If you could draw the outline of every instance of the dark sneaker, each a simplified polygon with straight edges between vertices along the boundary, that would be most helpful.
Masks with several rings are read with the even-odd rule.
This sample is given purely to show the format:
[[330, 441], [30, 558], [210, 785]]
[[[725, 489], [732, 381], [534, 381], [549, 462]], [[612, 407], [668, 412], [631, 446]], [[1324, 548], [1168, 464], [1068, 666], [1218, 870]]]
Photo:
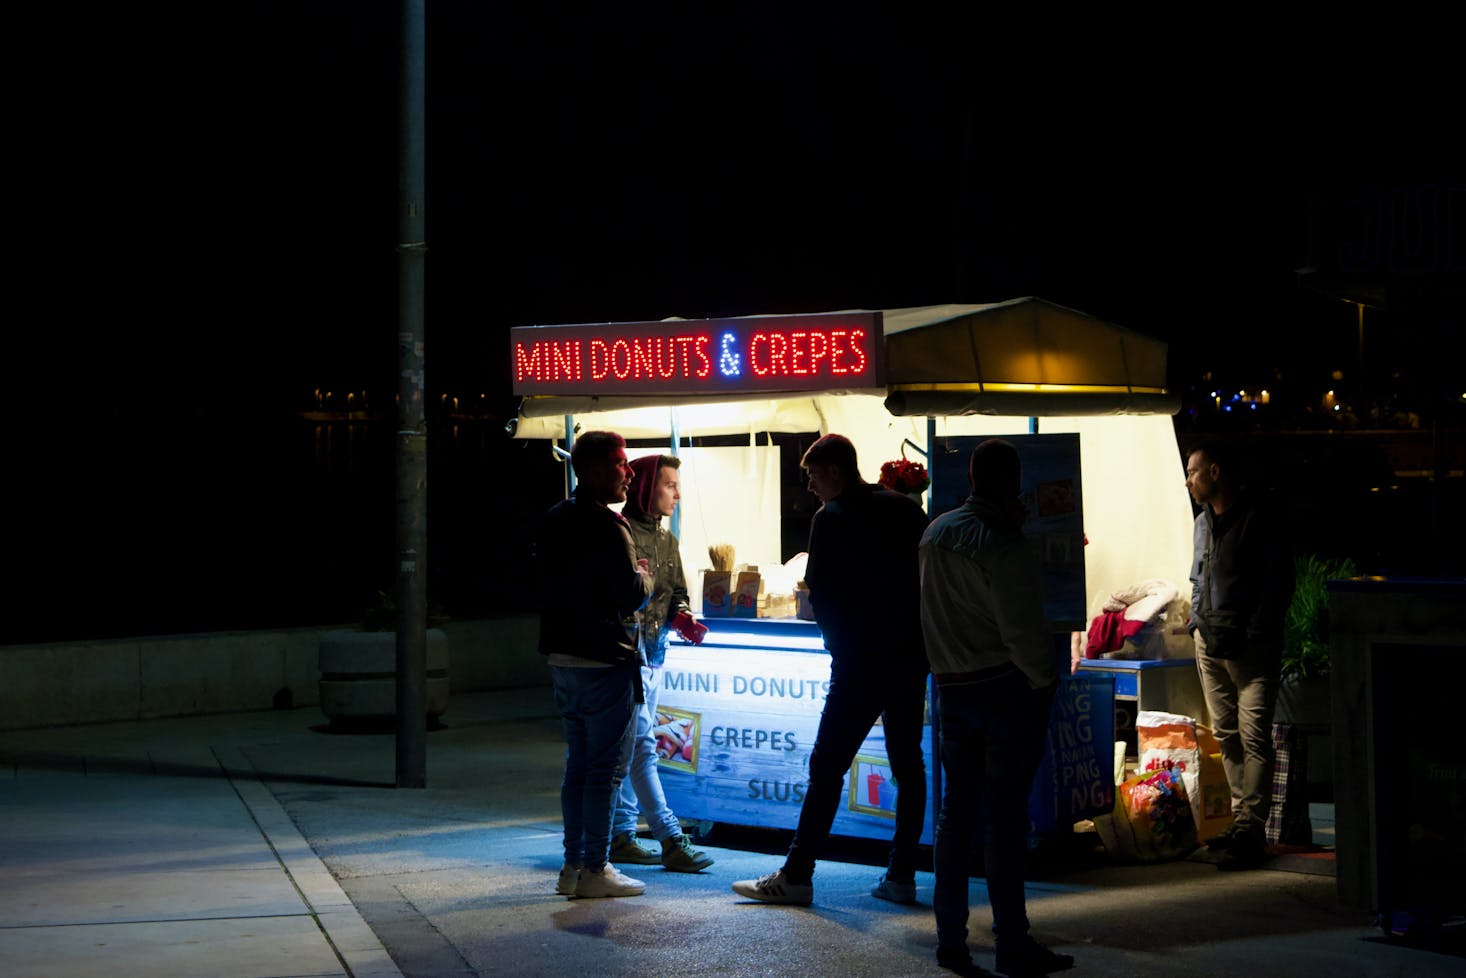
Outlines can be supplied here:
[[731, 887], [735, 893], [748, 899], [771, 903], [807, 906], [812, 903], [813, 888], [811, 883], [798, 884], [790, 882], [781, 869], [756, 880], [745, 880], [734, 882]]
[[884, 874], [871, 890], [871, 895], [877, 898], [900, 904], [910, 905], [916, 903], [916, 889], [914, 881], [902, 883], [892, 880]]
[[1206, 839], [1204, 844], [1208, 850], [1216, 851], [1230, 848], [1233, 839], [1238, 831], [1237, 823], [1233, 822], [1222, 832]]
[[996, 971], [1011, 978], [1038, 978], [1051, 973], [1071, 969], [1075, 963], [1072, 956], [1056, 953], [1039, 944], [1031, 938], [1025, 937], [1019, 942], [1000, 945], [996, 952]]
[[963, 978], [980, 978], [991, 974], [975, 964], [966, 946], [945, 947], [939, 945], [936, 956], [939, 967], [950, 971]]
[[663, 841], [660, 862], [667, 871], [695, 873], [712, 865], [714, 860], [704, 852], [694, 849], [686, 835], [678, 835]]
[[625, 864], [654, 865], [662, 863], [661, 854], [650, 848], [642, 846], [634, 833], [626, 832], [613, 837], [608, 857], [611, 862]]
[[1256, 868], [1264, 863], [1267, 859], [1265, 835], [1254, 832], [1239, 832], [1234, 834], [1229, 846], [1224, 850], [1216, 863], [1218, 869], [1222, 871], [1232, 871]]

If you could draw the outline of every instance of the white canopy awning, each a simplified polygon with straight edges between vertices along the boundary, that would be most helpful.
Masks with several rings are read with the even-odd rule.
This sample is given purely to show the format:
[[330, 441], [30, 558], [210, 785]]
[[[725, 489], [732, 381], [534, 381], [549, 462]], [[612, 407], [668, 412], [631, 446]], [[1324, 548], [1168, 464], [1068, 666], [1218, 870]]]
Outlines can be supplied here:
[[1028, 431], [1029, 417], [1038, 417], [1043, 433], [1080, 433], [1086, 534], [1086, 577], [1091, 597], [1159, 576], [1184, 588], [1190, 568], [1192, 513], [1171, 418], [1178, 404], [1165, 388], [1166, 344], [1041, 299], [1028, 298], [987, 305], [941, 305], [884, 312], [887, 388], [772, 397], [767, 394], [711, 401], [691, 395], [656, 398], [608, 397], [530, 397], [521, 406], [517, 438], [564, 439], [564, 416], [573, 415], [579, 430], [610, 429], [630, 439], [666, 439], [672, 429], [689, 438], [764, 432], [840, 432], [855, 442], [863, 476], [873, 480], [882, 462], [900, 457], [904, 441], [926, 445], [928, 417], [933, 417], [937, 442], [949, 435], [1010, 435]]
[[563, 417], [571, 414], [596, 427], [610, 427], [629, 437], [656, 437], [667, 432], [667, 408], [676, 406], [689, 427], [709, 436], [751, 431], [820, 431], [830, 399], [848, 396], [883, 398], [885, 410], [895, 416], [940, 416], [989, 415], [1059, 417], [1131, 414], [1173, 414], [1180, 404], [1166, 389], [1166, 344], [1080, 312], [1032, 297], [981, 305], [944, 305], [888, 310], [883, 313], [887, 387], [879, 389], [834, 390], [778, 396], [761, 393], [707, 400], [706, 395], [630, 396], [531, 396], [521, 402], [518, 438], [563, 438]]

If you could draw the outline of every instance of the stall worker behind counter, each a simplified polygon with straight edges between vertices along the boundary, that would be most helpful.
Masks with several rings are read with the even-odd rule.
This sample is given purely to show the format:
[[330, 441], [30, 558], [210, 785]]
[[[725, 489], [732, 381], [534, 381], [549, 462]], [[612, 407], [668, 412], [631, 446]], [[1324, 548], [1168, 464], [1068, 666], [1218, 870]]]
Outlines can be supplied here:
[[934, 905], [938, 964], [962, 974], [977, 974], [968, 946], [970, 843], [980, 825], [998, 972], [1015, 978], [1045, 974], [1073, 967], [1073, 957], [1052, 952], [1030, 938], [1024, 891], [1024, 859], [1029, 825], [1027, 802], [1045, 745], [1058, 672], [1050, 653], [1050, 629], [1044, 613], [1040, 573], [1021, 528], [1027, 513], [1019, 501], [1022, 465], [1012, 443], [990, 438], [976, 446], [968, 462], [971, 494], [962, 506], [934, 519], [920, 546], [920, 594], [927, 653], [936, 682], [945, 790], [936, 832]]
[[555, 889], [560, 895], [580, 897], [623, 897], [643, 894], [644, 884], [621, 873], [609, 860], [614, 804], [632, 752], [641, 679], [636, 644], [623, 622], [644, 606], [653, 590], [648, 561], [636, 559], [626, 520], [607, 505], [625, 501], [631, 473], [622, 436], [611, 431], [590, 431], [579, 437], [570, 458], [578, 483], [575, 493], [551, 508], [542, 521], [536, 544], [540, 627], [539, 651], [548, 658], [556, 706], [568, 745], [561, 791], [565, 859]]
[[[644, 702], [637, 706], [636, 728], [628, 777], [621, 785], [615, 810], [610, 858], [614, 863], [660, 864], [667, 870], [692, 873], [709, 867], [715, 861], [704, 852], [694, 849], [667, 803], [659, 776], [657, 746], [657, 708], [669, 631], [675, 631], [694, 644], [699, 644], [708, 629], [693, 618], [677, 538], [662, 525], [662, 518], [671, 516], [680, 498], [680, 458], [667, 455], [649, 455], [631, 461], [632, 476], [622, 514], [626, 519], [637, 558], [646, 560], [651, 570], [653, 591], [648, 603], [637, 613], [635, 623], [642, 663], [641, 671]], [[641, 846], [636, 837], [638, 819], [643, 813], [660, 851]], [[681, 730], [668, 729], [665, 736], [677, 737]]]
[[792, 844], [783, 867], [759, 879], [734, 882], [732, 889], [742, 897], [771, 903], [809, 905], [813, 897], [812, 877], [819, 850], [829, 833], [842, 798], [843, 779], [877, 718], [882, 719], [887, 755], [897, 787], [895, 827], [888, 869], [871, 890], [873, 896], [900, 903], [915, 903], [915, 861], [926, 807], [926, 776], [921, 744], [928, 669], [921, 636], [917, 549], [927, 521], [923, 509], [907, 496], [868, 484], [859, 475], [855, 448], [848, 438], [830, 433], [815, 441], [801, 461], [812, 491], [823, 504], [812, 520], [806, 572], [814, 613], [831, 660], [830, 685], [809, 762], [808, 784]]
[[1209, 445], [1188, 454], [1185, 485], [1200, 509], [1193, 526], [1192, 617], [1189, 626], [1195, 639], [1196, 657], [1203, 694], [1214, 726], [1229, 787], [1234, 819], [1227, 831], [1204, 841], [1208, 848], [1221, 854], [1216, 866], [1222, 870], [1254, 868], [1265, 859], [1265, 831], [1270, 809], [1275, 755], [1271, 725], [1280, 681], [1284, 623], [1295, 585], [1293, 556], [1283, 521], [1240, 488], [1236, 462], [1219, 445]]

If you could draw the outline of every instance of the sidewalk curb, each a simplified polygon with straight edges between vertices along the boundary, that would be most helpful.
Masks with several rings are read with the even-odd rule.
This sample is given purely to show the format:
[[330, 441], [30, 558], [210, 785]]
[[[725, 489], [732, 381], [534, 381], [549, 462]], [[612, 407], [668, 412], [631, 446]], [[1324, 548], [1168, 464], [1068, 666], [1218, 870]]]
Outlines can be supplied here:
[[402, 973], [325, 865], [306, 841], [278, 801], [258, 776], [245, 754], [238, 747], [212, 747], [213, 751], [229, 781], [307, 906], [323, 935], [352, 978], [404, 978]]

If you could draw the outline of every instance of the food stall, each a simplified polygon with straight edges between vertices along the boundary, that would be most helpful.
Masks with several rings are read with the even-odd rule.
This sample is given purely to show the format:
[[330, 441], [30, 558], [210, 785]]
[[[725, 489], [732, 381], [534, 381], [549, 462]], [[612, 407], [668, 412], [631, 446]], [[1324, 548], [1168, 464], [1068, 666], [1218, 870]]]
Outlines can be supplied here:
[[[913, 452], [925, 455], [933, 480], [924, 501], [933, 516], [966, 497], [965, 456], [980, 437], [1010, 436], [1025, 454], [1025, 487], [1040, 514], [1034, 542], [1045, 560], [1056, 659], [1068, 673], [1069, 633], [1083, 628], [1092, 596], [1156, 576], [1184, 582], [1189, 565], [1191, 512], [1170, 417], [1178, 404], [1165, 388], [1165, 344], [1038, 298], [999, 303], [805, 315], [515, 328], [511, 335], [511, 368], [521, 403], [515, 436], [572, 443], [577, 430], [611, 429], [630, 439], [658, 439], [682, 459], [683, 498], [675, 523], [696, 611], [704, 615], [702, 577], [710, 544], [732, 543], [741, 563], [758, 567], [765, 590], [793, 588], [779, 550], [778, 449], [757, 441], [761, 432], [840, 433], [853, 440], [867, 479], [886, 461]], [[684, 819], [789, 828], [797, 821], [808, 760], [828, 678], [828, 662], [816, 625], [787, 615], [791, 602], [769, 601], [780, 617], [704, 617], [711, 630], [700, 648], [678, 643], [669, 650], [658, 722], [664, 739], [663, 784], [672, 806]], [[1040, 827], [1066, 824], [1109, 806], [1112, 680], [1102, 674], [1070, 677], [1056, 707], [1048, 758], [1031, 809]], [[878, 725], [856, 757], [834, 832], [888, 838], [894, 814], [894, 791]], [[923, 739], [932, 786], [923, 841], [930, 843], [941, 778], [930, 725]], [[1028, 474], [1032, 452], [1060, 459], [1061, 478]], [[747, 446], [702, 447], [698, 439], [746, 434]]]

